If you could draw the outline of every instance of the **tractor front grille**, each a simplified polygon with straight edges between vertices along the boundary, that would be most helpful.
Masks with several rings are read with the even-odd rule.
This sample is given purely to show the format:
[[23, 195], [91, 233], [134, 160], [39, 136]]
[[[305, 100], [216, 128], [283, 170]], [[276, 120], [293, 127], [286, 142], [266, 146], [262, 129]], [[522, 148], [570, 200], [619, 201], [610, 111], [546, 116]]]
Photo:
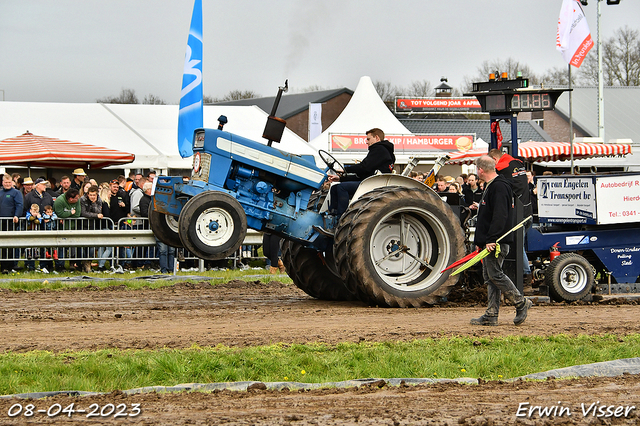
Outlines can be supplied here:
[[212, 155], [204, 152], [200, 152], [200, 166], [198, 172], [195, 172], [196, 161], [196, 157], [194, 154], [194, 161], [192, 175], [192, 180], [197, 180], [205, 182], [209, 182], [209, 177], [211, 162]]

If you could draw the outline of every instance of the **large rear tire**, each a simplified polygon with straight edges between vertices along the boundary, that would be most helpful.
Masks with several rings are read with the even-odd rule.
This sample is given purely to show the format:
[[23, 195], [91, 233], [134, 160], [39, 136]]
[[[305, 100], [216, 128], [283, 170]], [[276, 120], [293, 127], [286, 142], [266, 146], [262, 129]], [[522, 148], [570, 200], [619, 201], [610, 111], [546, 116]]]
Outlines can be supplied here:
[[178, 222], [174, 216], [164, 214], [156, 211], [150, 206], [148, 213], [148, 218], [150, 227], [157, 239], [168, 246], [180, 248], [183, 247], [179, 234]]
[[337, 232], [335, 246], [340, 247], [346, 244], [346, 250], [349, 278], [357, 288], [357, 294], [366, 296], [368, 303], [387, 307], [417, 307], [439, 302], [457, 281], [458, 277], [450, 277], [450, 273], [441, 273], [447, 266], [465, 255], [464, 236], [459, 220], [448, 205], [433, 191], [425, 189], [398, 187], [389, 187], [386, 191], [366, 194], [358, 201], [359, 211], [352, 217], [350, 232]]
[[331, 268], [329, 265], [333, 260], [324, 258], [323, 254], [314, 249], [308, 248], [298, 243], [288, 240], [284, 240], [282, 244], [282, 260], [288, 275], [293, 281], [296, 286], [309, 295], [320, 300], [333, 301], [348, 301], [357, 300], [355, 296], [348, 291], [341, 279]]
[[223, 259], [233, 254], [241, 245], [246, 235], [247, 229], [247, 221], [243, 208], [235, 198], [225, 193], [208, 191], [201, 193], [191, 198], [185, 205], [182, 210], [178, 221], [180, 237], [185, 248], [194, 255], [202, 259], [215, 260]]
[[592, 290], [595, 280], [592, 266], [585, 258], [578, 254], [574, 253], [563, 253], [554, 259], [545, 270], [545, 284], [548, 286], [551, 297], [556, 301], [576, 301], [585, 298]]

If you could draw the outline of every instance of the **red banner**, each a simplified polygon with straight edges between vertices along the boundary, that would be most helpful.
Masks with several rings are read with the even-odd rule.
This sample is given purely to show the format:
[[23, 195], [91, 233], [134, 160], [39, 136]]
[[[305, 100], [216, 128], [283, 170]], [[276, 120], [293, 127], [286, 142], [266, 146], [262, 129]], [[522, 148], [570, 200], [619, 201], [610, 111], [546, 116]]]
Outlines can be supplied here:
[[461, 98], [448, 98], [440, 97], [438, 98], [396, 98], [396, 111], [399, 112], [481, 112], [481, 105], [475, 97]]
[[[387, 135], [386, 139], [393, 143], [395, 151], [406, 153], [413, 151], [466, 151], [472, 148], [475, 136], [471, 134], [465, 135], [457, 135], [449, 134], [447, 135]], [[366, 135], [331, 134], [331, 150], [337, 152], [352, 152], [367, 151]]]

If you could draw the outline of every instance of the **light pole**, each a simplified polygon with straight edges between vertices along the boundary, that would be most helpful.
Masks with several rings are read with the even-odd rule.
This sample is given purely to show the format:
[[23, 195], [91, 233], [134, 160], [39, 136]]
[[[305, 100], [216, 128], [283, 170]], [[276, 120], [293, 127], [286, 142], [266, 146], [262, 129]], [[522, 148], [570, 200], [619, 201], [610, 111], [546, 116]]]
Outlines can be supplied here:
[[604, 109], [603, 88], [604, 87], [603, 80], [602, 55], [601, 25], [600, 27], [601, 9], [601, 4], [602, 0], [598, 0], [597, 5], [597, 43], [598, 65], [598, 136], [604, 143], [605, 141]]

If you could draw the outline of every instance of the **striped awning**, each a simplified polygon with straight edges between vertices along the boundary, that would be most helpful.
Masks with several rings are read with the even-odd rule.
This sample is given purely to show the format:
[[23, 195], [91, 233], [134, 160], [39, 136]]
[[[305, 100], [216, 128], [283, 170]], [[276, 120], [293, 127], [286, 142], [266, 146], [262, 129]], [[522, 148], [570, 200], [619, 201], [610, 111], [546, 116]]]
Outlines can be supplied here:
[[27, 132], [19, 136], [6, 139], [0, 141], [0, 165], [18, 165], [30, 167], [65, 168], [85, 167], [95, 169], [115, 165], [130, 163], [135, 160], [135, 154], [88, 144], [35, 135]]
[[[567, 142], [525, 142], [518, 145], [519, 156], [531, 162], [544, 162], [569, 160], [571, 157], [571, 145]], [[600, 157], [604, 157], [623, 156], [631, 153], [631, 144], [580, 143], [573, 143], [573, 153], [574, 159], [582, 159]], [[479, 157], [487, 153], [487, 148], [471, 150], [466, 152], [458, 152], [450, 154], [450, 159], [446, 164], [471, 164]]]

